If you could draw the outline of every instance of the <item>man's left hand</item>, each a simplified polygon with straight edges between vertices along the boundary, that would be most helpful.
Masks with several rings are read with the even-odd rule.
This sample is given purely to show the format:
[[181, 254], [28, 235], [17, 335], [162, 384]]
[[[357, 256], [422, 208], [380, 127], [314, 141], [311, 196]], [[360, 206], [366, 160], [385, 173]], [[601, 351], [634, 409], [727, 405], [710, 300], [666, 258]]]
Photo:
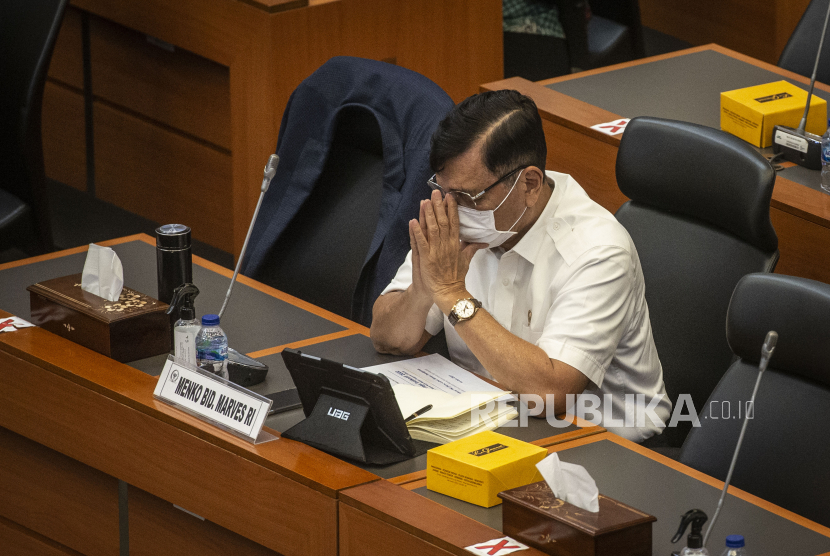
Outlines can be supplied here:
[[466, 291], [465, 280], [471, 259], [477, 250], [485, 248], [486, 244], [467, 244], [459, 241], [459, 223], [457, 205], [452, 195], [448, 195], [442, 199], [440, 191], [433, 191], [431, 199], [421, 202], [419, 223], [410, 222], [410, 229], [415, 238], [422, 281], [431, 294], [434, 301], [446, 315], [458, 299], [470, 296]]

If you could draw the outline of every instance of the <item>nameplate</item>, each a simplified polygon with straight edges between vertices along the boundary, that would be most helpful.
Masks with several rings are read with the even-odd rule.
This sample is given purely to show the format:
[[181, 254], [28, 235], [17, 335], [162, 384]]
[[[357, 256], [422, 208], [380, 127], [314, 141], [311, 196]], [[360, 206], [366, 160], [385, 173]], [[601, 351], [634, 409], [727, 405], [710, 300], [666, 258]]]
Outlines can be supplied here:
[[255, 443], [261, 430], [271, 405], [271, 400], [170, 356], [163, 369], [154, 392], [155, 397], [199, 418]]
[[808, 153], [808, 143], [806, 139], [776, 130], [774, 138], [774, 143], [790, 148], [803, 153]]

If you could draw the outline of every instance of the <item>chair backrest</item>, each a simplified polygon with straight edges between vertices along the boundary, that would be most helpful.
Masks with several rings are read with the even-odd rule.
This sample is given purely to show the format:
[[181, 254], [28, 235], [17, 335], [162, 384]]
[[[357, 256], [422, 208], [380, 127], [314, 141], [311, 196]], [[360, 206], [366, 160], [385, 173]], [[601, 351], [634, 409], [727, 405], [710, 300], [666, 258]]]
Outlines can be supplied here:
[[830, 527], [830, 475], [827, 471], [830, 460], [830, 434], [826, 426], [830, 417], [830, 285], [806, 279], [772, 274], [753, 274], [741, 279], [730, 302], [726, 331], [730, 347], [739, 359], [729, 368], [703, 409], [700, 428], [693, 429], [683, 446], [680, 461], [719, 479], [725, 479], [739, 435], [742, 422], [757, 378], [761, 347], [768, 331], [773, 330], [779, 334], [778, 342], [761, 381], [732, 480], [733, 485], [821, 524]]
[[[782, 52], [778, 62], [778, 66], [810, 78], [812, 75], [822, 31], [830, 0], [812, 0], [808, 6]], [[823, 83], [830, 83], [830, 38], [826, 37], [822, 49], [821, 57], [817, 72], [817, 80]]]
[[277, 149], [280, 160], [273, 183], [265, 197], [241, 272], [368, 326], [374, 301], [392, 278], [409, 251], [408, 220], [417, 216], [419, 201], [431, 193], [426, 183], [431, 173], [428, 160], [431, 136], [439, 122], [454, 104], [447, 94], [429, 79], [409, 70], [381, 62], [351, 57], [333, 57], [295, 89], [284, 112]]
[[[626, 227], [636, 246], [642, 265], [653, 335], [662, 366], [668, 395], [675, 403], [680, 394], [689, 394], [699, 411], [733, 358], [723, 333], [730, 296], [740, 278], [751, 272], [772, 272], [778, 258], [777, 237], [769, 219], [769, 206], [775, 175], [767, 160], [746, 143], [721, 131], [683, 122], [642, 117], [629, 122], [620, 144], [616, 168], [617, 181], [622, 192], [631, 199], [618, 210], [616, 217]], [[677, 428], [666, 428], [664, 434], [671, 445], [680, 446], [691, 425], [683, 421]]]
[[613, 0], [609, 2], [600, 2], [581, 0], [554, 0], [558, 10], [560, 22], [565, 32], [571, 67], [585, 70], [625, 62], [644, 55], [639, 8], [637, 0]]
[[350, 319], [354, 293], [378, 222], [383, 182], [383, 154], [380, 128], [373, 114], [362, 107], [350, 107], [341, 111], [338, 115], [329, 155], [318, 181], [311, 194], [276, 242], [260, 273], [268, 278], [270, 284], [279, 289]]
[[0, 127], [3, 131], [0, 135], [0, 187], [30, 205], [37, 220], [43, 248], [49, 247], [51, 243], [46, 195], [41, 134], [41, 113], [46, 74], [68, 0], [3, 0], [0, 4]]

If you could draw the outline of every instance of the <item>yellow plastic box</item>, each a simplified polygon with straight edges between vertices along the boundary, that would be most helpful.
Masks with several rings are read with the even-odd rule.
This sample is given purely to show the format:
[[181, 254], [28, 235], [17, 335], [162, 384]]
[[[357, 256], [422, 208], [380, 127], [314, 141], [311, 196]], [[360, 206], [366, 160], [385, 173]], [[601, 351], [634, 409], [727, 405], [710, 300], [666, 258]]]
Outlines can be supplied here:
[[490, 431], [486, 431], [429, 450], [427, 454], [427, 489], [487, 508], [500, 504], [499, 492], [543, 480], [535, 465], [547, 455], [546, 449]]
[[[720, 128], [756, 146], [764, 148], [773, 145], [773, 129], [776, 124], [796, 128], [800, 122], [806, 104], [807, 92], [799, 87], [782, 80], [780, 81], [721, 93], [720, 103], [721, 107]], [[823, 134], [827, 128], [827, 105], [825, 100], [813, 95], [806, 125], [806, 131], [819, 135]]]

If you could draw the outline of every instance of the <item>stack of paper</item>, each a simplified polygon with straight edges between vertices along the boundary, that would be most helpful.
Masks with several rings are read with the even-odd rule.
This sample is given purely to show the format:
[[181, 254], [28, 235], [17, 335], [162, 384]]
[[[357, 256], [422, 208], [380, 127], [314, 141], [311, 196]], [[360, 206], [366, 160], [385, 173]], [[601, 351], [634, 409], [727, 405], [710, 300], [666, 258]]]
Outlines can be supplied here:
[[404, 419], [431, 404], [433, 408], [407, 423], [412, 438], [443, 444], [487, 430], [492, 430], [517, 417], [517, 410], [506, 402], [516, 399], [509, 393], [483, 380], [476, 375], [465, 370], [437, 354], [427, 356], [365, 368], [365, 370], [385, 375], [391, 382]]
[[431, 409], [407, 423], [410, 434], [415, 439], [444, 444], [487, 430], [492, 430], [501, 426], [518, 415], [516, 409], [503, 399], [507, 392], [498, 390], [486, 392], [467, 392], [454, 395], [428, 388], [400, 384], [393, 387], [402, 414], [405, 419], [428, 405], [433, 405]]

